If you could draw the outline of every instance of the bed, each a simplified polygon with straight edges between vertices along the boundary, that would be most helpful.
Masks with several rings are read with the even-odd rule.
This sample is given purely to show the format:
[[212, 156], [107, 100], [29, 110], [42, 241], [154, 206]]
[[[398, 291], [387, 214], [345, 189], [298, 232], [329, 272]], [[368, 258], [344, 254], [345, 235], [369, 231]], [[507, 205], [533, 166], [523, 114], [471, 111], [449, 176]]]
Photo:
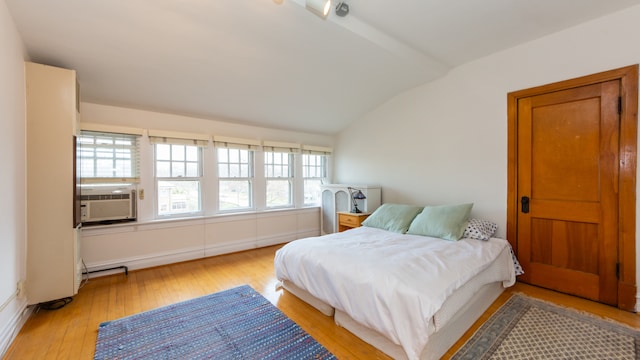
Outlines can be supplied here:
[[[390, 204], [383, 204], [361, 227], [343, 232], [293, 241], [277, 251], [274, 261], [277, 277], [284, 288], [328, 316], [333, 316], [337, 323], [395, 359], [436, 359], [443, 355], [488, 307], [504, 289], [515, 282], [516, 266], [511, 248], [506, 240], [489, 237], [495, 230], [495, 225], [477, 236], [477, 228], [469, 229], [471, 222], [468, 218], [471, 207], [466, 203], [462, 215], [448, 207], [424, 207]], [[434, 216], [443, 211], [445, 216]], [[485, 228], [488, 222], [481, 222]]]

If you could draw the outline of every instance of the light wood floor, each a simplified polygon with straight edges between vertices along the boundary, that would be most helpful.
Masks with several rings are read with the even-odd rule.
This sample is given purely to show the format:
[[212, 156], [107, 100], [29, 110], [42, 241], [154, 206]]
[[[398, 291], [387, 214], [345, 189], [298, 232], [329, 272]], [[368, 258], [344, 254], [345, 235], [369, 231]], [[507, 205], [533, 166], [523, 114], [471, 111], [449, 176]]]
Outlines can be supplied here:
[[[326, 317], [289, 293], [276, 289], [276, 282], [273, 266], [273, 256], [279, 246], [266, 248], [130, 272], [128, 276], [120, 274], [92, 279], [82, 287], [72, 302], [62, 309], [51, 311], [42, 309], [31, 316], [5, 355], [3, 359], [93, 359], [98, 326], [101, 322], [118, 318], [241, 285], [248, 284], [267, 298], [340, 359], [390, 359], [385, 355], [333, 323], [332, 318]], [[445, 356], [453, 354], [489, 316], [515, 292], [523, 293], [537, 298], [586, 311], [640, 328], [640, 316], [585, 300], [522, 284], [517, 284], [503, 293], [485, 314]]]

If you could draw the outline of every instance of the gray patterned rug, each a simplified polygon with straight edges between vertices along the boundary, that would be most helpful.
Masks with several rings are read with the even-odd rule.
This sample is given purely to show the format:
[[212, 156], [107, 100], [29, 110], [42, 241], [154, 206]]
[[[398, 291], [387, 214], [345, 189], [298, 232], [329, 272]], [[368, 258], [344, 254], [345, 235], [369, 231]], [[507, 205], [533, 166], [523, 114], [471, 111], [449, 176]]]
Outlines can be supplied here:
[[623, 325], [519, 295], [514, 295], [493, 315], [480, 328], [464, 346], [451, 359], [640, 359], [640, 329], [633, 329]]

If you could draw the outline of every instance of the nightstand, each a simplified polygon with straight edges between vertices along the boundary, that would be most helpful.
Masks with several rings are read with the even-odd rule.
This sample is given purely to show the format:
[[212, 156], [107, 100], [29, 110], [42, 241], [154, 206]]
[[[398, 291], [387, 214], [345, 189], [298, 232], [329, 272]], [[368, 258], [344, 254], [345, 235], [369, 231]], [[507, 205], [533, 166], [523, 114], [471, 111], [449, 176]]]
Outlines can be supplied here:
[[337, 212], [338, 216], [338, 231], [341, 232], [353, 228], [360, 227], [362, 223], [371, 213], [361, 213], [341, 212]]

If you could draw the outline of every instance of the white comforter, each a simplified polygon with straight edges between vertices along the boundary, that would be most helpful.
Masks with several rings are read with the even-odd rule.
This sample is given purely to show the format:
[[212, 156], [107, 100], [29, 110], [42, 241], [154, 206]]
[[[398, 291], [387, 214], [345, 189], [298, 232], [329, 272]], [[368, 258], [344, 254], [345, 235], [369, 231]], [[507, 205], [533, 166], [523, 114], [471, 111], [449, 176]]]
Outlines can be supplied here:
[[[358, 322], [381, 333], [404, 348], [409, 359], [418, 359], [427, 341], [429, 320], [453, 292], [490, 265], [508, 244], [506, 240], [493, 238], [488, 241], [465, 239], [455, 242], [415, 235], [403, 235], [374, 228], [362, 227], [339, 233], [293, 241], [276, 252], [275, 265], [277, 279], [288, 280], [334, 307], [345, 312]], [[515, 282], [515, 274], [509, 279], [504, 279], [509, 286]]]

